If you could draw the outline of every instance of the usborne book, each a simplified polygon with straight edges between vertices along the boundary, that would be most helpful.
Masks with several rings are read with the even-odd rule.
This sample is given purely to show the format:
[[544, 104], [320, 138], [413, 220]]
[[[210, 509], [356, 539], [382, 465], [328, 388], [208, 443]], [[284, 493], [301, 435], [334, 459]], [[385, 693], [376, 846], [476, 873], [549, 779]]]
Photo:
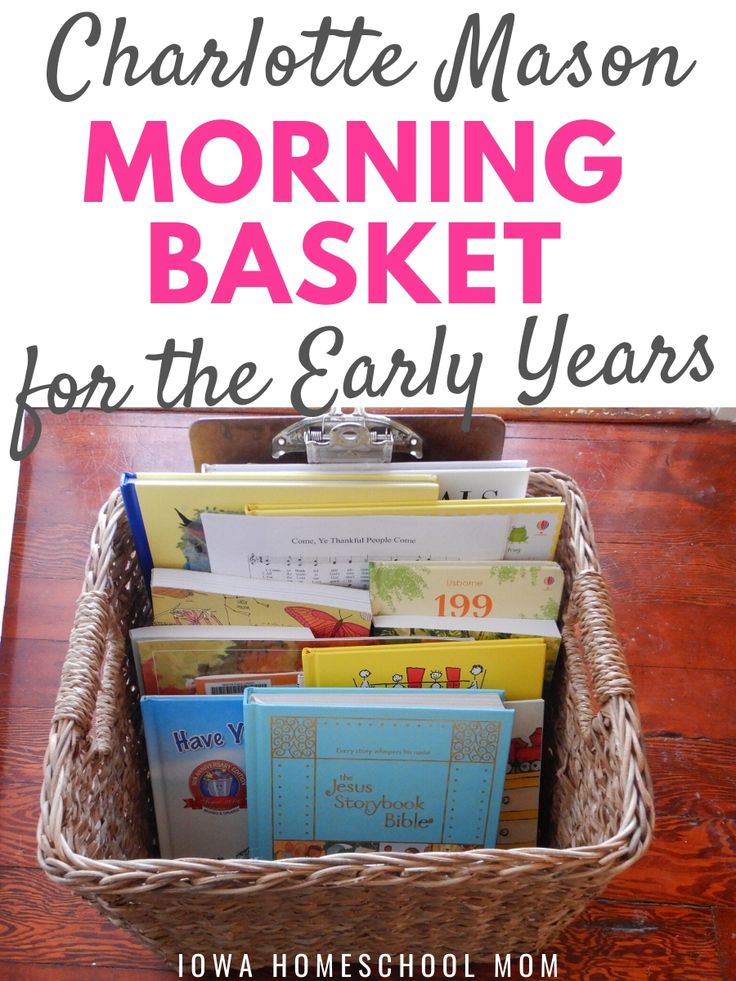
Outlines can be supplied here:
[[314, 705], [301, 692], [296, 698], [285, 689], [249, 690], [245, 695], [246, 771], [251, 793], [250, 836], [252, 857], [264, 859], [322, 855], [357, 850], [384, 850], [389, 843], [397, 850], [415, 841], [439, 851], [444, 847], [494, 847], [513, 717], [496, 692], [446, 693], [440, 700], [428, 692], [380, 693], [312, 693]]
[[495, 562], [450, 562], [446, 561], [410, 562], [391, 562], [373, 561], [369, 566], [371, 606], [374, 616], [391, 614], [446, 617], [452, 618], [463, 617], [557, 620], [564, 582], [563, 570], [554, 562], [505, 561]]
[[247, 804], [244, 765], [242, 698], [229, 696], [216, 697], [196, 696], [151, 696], [141, 698], [141, 704], [161, 858], [180, 858], [200, 856], [214, 858], [247, 857], [248, 837], [246, 810]]
[[[460, 559], [486, 559], [490, 558], [538, 561], [554, 559], [566, 507], [560, 498], [529, 498], [516, 500], [441, 500], [424, 504], [376, 504], [363, 507], [352, 505], [344, 506], [327, 504], [290, 506], [286, 505], [248, 505], [247, 512], [251, 516], [284, 518], [297, 515], [304, 521], [332, 520], [402, 516], [406, 519], [422, 517], [450, 517], [461, 518], [466, 522], [473, 517], [486, 516], [488, 530], [495, 534], [500, 526], [504, 530], [504, 543], [502, 551], [495, 555], [477, 555], [478, 545], [470, 536], [465, 543], [472, 542], [474, 554], [469, 554], [467, 549]], [[466, 530], [457, 525], [457, 535], [471, 535], [469, 523]], [[458, 555], [445, 554], [444, 558], [454, 558]], [[426, 559], [427, 555], [411, 556]], [[371, 555], [373, 559], [387, 556]], [[402, 559], [407, 556], [388, 556]], [[437, 558], [436, 550], [431, 554]]]
[[509, 699], [537, 698], [541, 696], [545, 662], [545, 643], [540, 637], [482, 641], [438, 641], [410, 647], [398, 644], [390, 644], [370, 649], [348, 646], [333, 650], [305, 647], [302, 654], [305, 687], [439, 689], [503, 689]]
[[154, 625], [198, 624], [256, 626], [301, 626], [311, 630], [315, 637], [358, 637], [368, 635], [371, 621], [370, 600], [366, 590], [251, 579], [178, 569], [154, 569], [150, 578]]

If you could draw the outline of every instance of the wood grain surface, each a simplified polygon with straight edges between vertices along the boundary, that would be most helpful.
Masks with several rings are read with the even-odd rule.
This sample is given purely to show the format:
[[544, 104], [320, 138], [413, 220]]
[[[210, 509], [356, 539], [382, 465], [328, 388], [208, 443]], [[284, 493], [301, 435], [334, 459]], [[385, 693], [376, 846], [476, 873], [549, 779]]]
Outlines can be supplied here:
[[[576, 477], [588, 497], [604, 572], [610, 585], [621, 636], [635, 682], [655, 790], [657, 825], [654, 844], [645, 858], [621, 876], [547, 952], [557, 955], [557, 977], [595, 981], [732, 981], [736, 976], [736, 489], [736, 428], [710, 421], [690, 423], [567, 422], [556, 419], [508, 422], [505, 457], [526, 457], [532, 465], [553, 466]], [[41, 442], [22, 468], [0, 666], [0, 977], [22, 981], [134, 981], [172, 976], [156, 956], [99, 915], [95, 909], [48, 881], [37, 867], [35, 838], [42, 763], [59, 673], [95, 515], [124, 470], [190, 470], [187, 429], [200, 412], [123, 411], [108, 415], [92, 411], [61, 417], [44, 414]], [[493, 968], [477, 966], [476, 978], [494, 978]], [[457, 457], [462, 457], [462, 435], [458, 433]]]

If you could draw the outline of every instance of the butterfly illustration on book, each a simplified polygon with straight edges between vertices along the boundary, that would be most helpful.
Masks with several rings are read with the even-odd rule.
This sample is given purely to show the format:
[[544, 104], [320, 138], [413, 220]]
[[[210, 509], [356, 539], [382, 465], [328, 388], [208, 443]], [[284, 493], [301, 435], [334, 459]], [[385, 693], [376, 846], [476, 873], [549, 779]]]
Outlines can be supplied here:
[[366, 625], [349, 621], [346, 617], [337, 617], [325, 611], [313, 608], [301, 606], [285, 607], [285, 612], [303, 626], [311, 630], [315, 638], [346, 638], [368, 636], [369, 630]]

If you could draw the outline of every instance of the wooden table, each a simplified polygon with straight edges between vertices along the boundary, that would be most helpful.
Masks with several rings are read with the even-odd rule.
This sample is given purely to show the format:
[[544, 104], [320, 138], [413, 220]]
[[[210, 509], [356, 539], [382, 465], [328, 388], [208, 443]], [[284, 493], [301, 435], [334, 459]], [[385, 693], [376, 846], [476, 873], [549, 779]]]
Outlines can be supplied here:
[[[586, 493], [628, 660], [634, 675], [656, 795], [657, 821], [655, 841], [646, 858], [620, 877], [556, 943], [559, 978], [684, 980], [736, 979], [736, 428], [711, 423], [648, 425], [532, 421], [509, 424], [505, 456], [528, 458], [532, 465], [552, 465], [575, 476]], [[35, 833], [42, 762], [54, 698], [94, 516], [123, 471], [190, 469], [187, 429], [197, 413], [122, 411], [109, 415], [96, 412], [45, 418], [41, 443], [22, 467], [0, 668], [0, 735], [2, 778], [0, 809], [0, 887], [1, 893], [0, 978], [130, 981], [167, 975], [159, 960], [67, 891], [47, 881], [35, 862]], [[479, 966], [478, 979], [493, 976]]]

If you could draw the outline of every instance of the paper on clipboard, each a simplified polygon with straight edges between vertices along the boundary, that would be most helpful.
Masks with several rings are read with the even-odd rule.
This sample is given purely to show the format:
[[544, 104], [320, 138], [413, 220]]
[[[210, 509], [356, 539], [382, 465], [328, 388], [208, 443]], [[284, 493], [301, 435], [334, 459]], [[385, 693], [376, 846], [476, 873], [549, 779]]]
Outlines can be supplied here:
[[461, 560], [473, 561], [496, 560], [504, 557], [510, 525], [510, 515], [430, 516], [264, 517], [203, 512], [201, 516], [212, 571], [219, 574], [308, 583], [320, 583], [368, 588], [368, 561], [373, 560]]

